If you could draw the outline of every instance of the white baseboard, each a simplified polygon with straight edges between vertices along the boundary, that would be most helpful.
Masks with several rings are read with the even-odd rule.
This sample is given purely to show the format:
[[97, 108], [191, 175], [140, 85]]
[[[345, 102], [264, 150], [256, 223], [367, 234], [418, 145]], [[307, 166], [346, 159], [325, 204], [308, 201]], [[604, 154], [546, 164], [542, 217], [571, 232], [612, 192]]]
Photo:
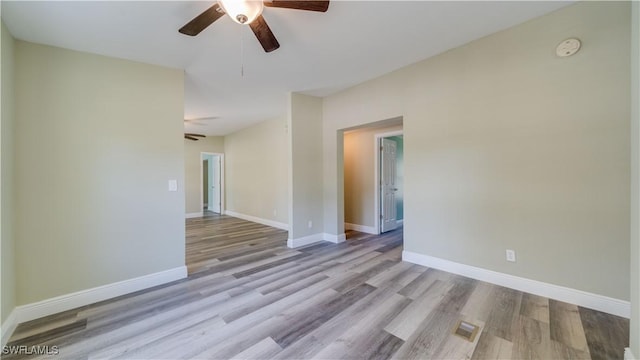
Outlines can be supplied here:
[[[170, 282], [182, 279], [187, 277], [187, 270], [186, 266], [180, 266], [175, 268], [139, 277], [105, 285], [76, 292], [60, 296], [29, 304], [17, 306], [13, 311], [9, 317], [13, 316], [13, 323], [18, 324], [61, 312], [98, 302]], [[2, 341], [5, 341], [5, 330], [8, 336], [12, 333], [13, 329], [8, 329], [9, 321], [6, 321], [7, 326], [6, 331], [3, 323], [3, 334]]]
[[230, 216], [257, 223], [289, 231], [289, 225], [287, 224], [271, 220], [256, 217], [235, 212], [236, 211], [226, 210], [225, 214]]
[[397, 220], [396, 223], [398, 226], [403, 225], [403, 219], [399, 219], [401, 220]]
[[308, 245], [314, 243], [324, 240], [323, 236], [324, 235], [319, 233], [299, 238], [293, 239], [289, 238], [287, 242], [287, 246], [290, 248], [295, 248]]
[[637, 360], [637, 359], [632, 352], [630, 348], [625, 348], [624, 355], [624, 360]]
[[0, 347], [4, 347], [13, 332], [18, 324], [16, 317], [16, 313], [15, 308], [9, 315], [6, 320], [2, 323], [0, 337]]
[[346, 241], [346, 236], [344, 233], [336, 235], [332, 234], [325, 233], [321, 236], [323, 236], [323, 240], [335, 243], [340, 243]]
[[204, 213], [202, 212], [196, 212], [194, 213], [187, 213], [185, 214], [185, 218], [192, 218], [203, 217], [204, 215]]
[[403, 261], [417, 264], [441, 270], [490, 283], [569, 303], [627, 318], [630, 317], [631, 309], [630, 302], [604, 296], [583, 291], [502, 273], [459, 263], [426, 255], [416, 253], [404, 250], [402, 254]]
[[343, 242], [347, 239], [345, 234], [338, 235], [334, 235], [325, 233], [317, 233], [311, 235], [295, 239], [289, 238], [287, 244], [289, 248], [295, 248], [308, 245], [314, 243], [321, 241], [326, 241], [334, 243], [338, 243]]
[[346, 223], [344, 225], [346, 230], [352, 230], [361, 232], [371, 234], [377, 235], [378, 234], [375, 230], [375, 227], [356, 224]]

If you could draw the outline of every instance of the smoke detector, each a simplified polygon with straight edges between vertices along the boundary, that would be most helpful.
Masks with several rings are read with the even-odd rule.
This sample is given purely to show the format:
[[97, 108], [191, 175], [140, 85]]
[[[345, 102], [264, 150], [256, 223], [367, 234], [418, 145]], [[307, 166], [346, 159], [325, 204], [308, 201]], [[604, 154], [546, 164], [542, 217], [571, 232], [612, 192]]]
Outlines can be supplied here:
[[578, 52], [581, 46], [580, 40], [576, 38], [570, 38], [563, 41], [558, 45], [556, 49], [556, 53], [558, 57], [568, 57]]

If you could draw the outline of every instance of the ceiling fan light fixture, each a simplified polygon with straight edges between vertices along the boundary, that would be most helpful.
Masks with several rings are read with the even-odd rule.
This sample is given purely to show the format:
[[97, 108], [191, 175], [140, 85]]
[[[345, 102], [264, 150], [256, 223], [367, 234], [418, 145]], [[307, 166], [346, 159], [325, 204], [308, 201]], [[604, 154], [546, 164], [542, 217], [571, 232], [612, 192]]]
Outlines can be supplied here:
[[240, 24], [249, 24], [260, 16], [264, 8], [264, 4], [262, 0], [218, 0], [218, 3], [223, 10], [236, 22]]

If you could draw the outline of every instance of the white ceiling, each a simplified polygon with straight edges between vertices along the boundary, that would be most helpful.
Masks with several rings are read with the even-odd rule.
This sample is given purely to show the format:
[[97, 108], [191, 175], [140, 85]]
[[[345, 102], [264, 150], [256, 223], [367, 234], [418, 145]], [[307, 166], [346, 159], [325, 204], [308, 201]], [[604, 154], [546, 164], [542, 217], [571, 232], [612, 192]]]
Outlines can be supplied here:
[[[188, 125], [186, 130], [211, 135], [225, 135], [260, 121], [286, 115], [286, 93], [292, 91], [318, 96], [325, 96], [359, 83], [565, 6], [570, 2], [506, 1], [491, 2], [363, 1], [332, 1], [326, 13], [273, 8], [265, 8], [264, 16], [281, 45], [280, 49], [268, 54], [263, 51], [250, 29], [223, 17], [194, 38], [177, 33], [180, 27], [212, 5], [212, 1], [6, 1], [2, 0], [2, 18], [14, 37], [26, 41], [166, 66], [185, 70], [185, 118], [217, 117], [203, 122], [204, 126]], [[241, 58], [241, 42], [245, 53]], [[244, 63], [244, 76], [240, 75]]]

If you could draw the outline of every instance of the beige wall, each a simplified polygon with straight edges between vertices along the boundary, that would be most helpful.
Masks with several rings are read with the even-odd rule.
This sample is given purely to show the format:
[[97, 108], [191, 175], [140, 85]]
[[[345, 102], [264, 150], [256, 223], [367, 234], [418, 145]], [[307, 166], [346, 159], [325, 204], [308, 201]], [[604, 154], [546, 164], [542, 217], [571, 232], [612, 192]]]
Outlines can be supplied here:
[[640, 92], [640, 3], [632, 2], [632, 25], [631, 46], [632, 52], [631, 56], [632, 74], [631, 78], [632, 84], [631, 89], [632, 109], [631, 119], [632, 129], [631, 136], [632, 142], [631, 183], [632, 187], [631, 206], [631, 283], [630, 288], [631, 298], [632, 316], [630, 322], [630, 347], [633, 353], [636, 357], [640, 356], [640, 214], [639, 210], [640, 200], [640, 180], [639, 176], [640, 168], [640, 108], [639, 104]]
[[288, 220], [287, 137], [286, 128], [286, 120], [282, 118], [265, 121], [226, 136], [224, 140], [225, 164], [225, 194], [226, 210], [267, 220], [287, 224]]
[[289, 211], [291, 215], [289, 239], [297, 239], [312, 235], [323, 233], [323, 210], [321, 206], [323, 195], [322, 168], [322, 98], [292, 93], [289, 100], [288, 126], [290, 134], [289, 142], [290, 146], [289, 154], [290, 198]]
[[1, 275], [0, 296], [1, 310], [0, 323], [4, 323], [15, 305], [15, 257], [13, 195], [15, 190], [13, 178], [14, 154], [14, 100], [14, 40], [2, 21], [1, 26], [1, 100], [0, 153], [0, 177], [1, 181], [0, 194], [0, 247]]
[[200, 175], [201, 161], [201, 152], [218, 153], [224, 153], [224, 137], [214, 136], [201, 139], [197, 141], [188, 140], [184, 139], [184, 153], [185, 175], [185, 188], [186, 214], [202, 212], [202, 206], [200, 197], [202, 192]]
[[401, 126], [378, 128], [366, 128], [344, 132], [344, 211], [345, 223], [371, 227], [375, 227], [375, 198], [376, 194], [375, 177], [376, 168], [375, 163], [375, 135], [403, 130]]
[[[81, 290], [184, 266], [184, 198], [183, 99], [183, 71], [17, 41], [16, 46], [16, 244], [17, 304], [25, 304]], [[168, 192], [169, 179], [177, 179], [179, 191]]]
[[[325, 232], [341, 232], [342, 188], [337, 163], [342, 157], [342, 149], [337, 140], [340, 129], [399, 116], [404, 116], [405, 174], [405, 250], [625, 300], [629, 300], [629, 67], [629, 3], [586, 2], [573, 5], [360, 85], [325, 99], [324, 110]], [[554, 50], [559, 41], [573, 36], [580, 38], [585, 45], [578, 54], [569, 58], [556, 58]], [[518, 263], [505, 262], [505, 248], [517, 250]]]

